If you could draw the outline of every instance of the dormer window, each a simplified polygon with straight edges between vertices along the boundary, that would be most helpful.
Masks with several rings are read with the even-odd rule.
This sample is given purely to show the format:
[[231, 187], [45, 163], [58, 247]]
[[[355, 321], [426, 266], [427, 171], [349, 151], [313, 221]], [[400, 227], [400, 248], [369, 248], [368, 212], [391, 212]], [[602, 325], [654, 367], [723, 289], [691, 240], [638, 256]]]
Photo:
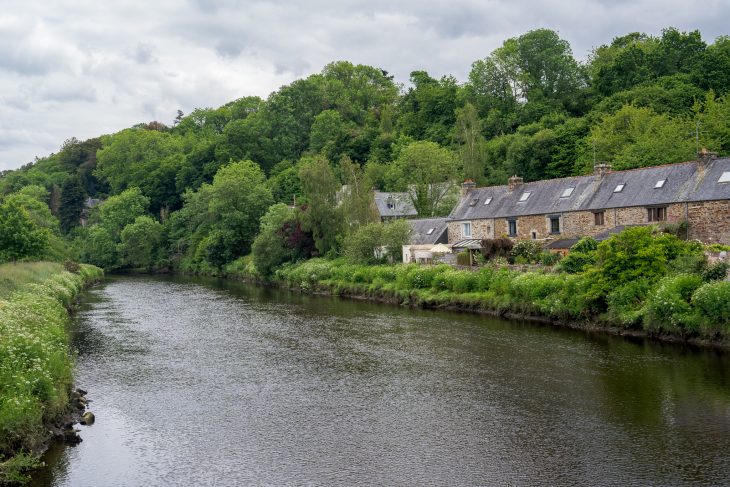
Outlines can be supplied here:
[[565, 198], [570, 197], [575, 188], [573, 187], [567, 187], [562, 193], [560, 197], [563, 198]]
[[491, 203], [492, 199], [492, 197], [488, 197], [487, 199], [486, 197], [486, 201], [485, 199], [484, 205], [489, 205]]
[[395, 203], [392, 197], [389, 197], [386, 201], [387, 208], [393, 210], [391, 209], [395, 209]]
[[619, 193], [622, 192], [625, 186], [625, 183], [619, 183], [615, 188], [613, 192], [615, 193]]
[[718, 180], [718, 183], [725, 183], [730, 182], [730, 171], [724, 171]]
[[519, 199], [519, 202], [525, 202], [530, 197], [531, 193], [531, 192], [526, 191], [525, 193], [524, 191]]
[[426, 235], [430, 235], [434, 232], [435, 228], [429, 228], [427, 232], [426, 231]]
[[666, 181], [666, 179], [662, 179], [657, 181], [654, 187], [655, 189], [659, 189], [661, 188], [665, 185]]

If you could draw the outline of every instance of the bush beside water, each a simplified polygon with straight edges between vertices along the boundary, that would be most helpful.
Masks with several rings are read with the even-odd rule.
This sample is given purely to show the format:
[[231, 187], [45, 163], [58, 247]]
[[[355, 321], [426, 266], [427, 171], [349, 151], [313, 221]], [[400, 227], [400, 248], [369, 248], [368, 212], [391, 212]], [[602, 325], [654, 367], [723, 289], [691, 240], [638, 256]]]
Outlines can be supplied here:
[[458, 270], [446, 265], [424, 266], [415, 264], [370, 266], [354, 264], [344, 259], [328, 260], [322, 258], [284, 266], [275, 272], [275, 279], [292, 287], [341, 294], [354, 294], [387, 299], [405, 304], [438, 307], [456, 306], [463, 308], [538, 315], [558, 320], [595, 322], [627, 329], [643, 329], [651, 333], [718, 338], [730, 333], [730, 282], [716, 281], [726, 269], [706, 265], [701, 248], [694, 242], [683, 242], [670, 235], [653, 233], [651, 228], [632, 228], [600, 244], [590, 241], [581, 241], [577, 252], [582, 262], [566, 272], [520, 272], [497, 266], [487, 266], [474, 270]]
[[23, 481], [22, 471], [37, 464], [37, 460], [31, 453], [41, 446], [48, 436], [44, 423], [58, 418], [66, 411], [72, 379], [73, 360], [69, 350], [67, 326], [70, 320], [67, 310], [74, 298], [85, 285], [103, 276], [101, 269], [87, 265], [79, 265], [76, 273], [66, 272], [61, 264], [41, 262], [35, 263], [0, 265], [0, 368], [0, 484]]

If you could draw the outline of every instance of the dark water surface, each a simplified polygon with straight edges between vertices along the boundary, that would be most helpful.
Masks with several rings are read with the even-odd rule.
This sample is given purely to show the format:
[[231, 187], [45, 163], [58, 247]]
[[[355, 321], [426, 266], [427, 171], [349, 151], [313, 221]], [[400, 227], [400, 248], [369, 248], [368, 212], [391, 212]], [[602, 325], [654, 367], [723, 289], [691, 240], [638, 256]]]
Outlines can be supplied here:
[[455, 313], [421, 311], [322, 297], [311, 297], [238, 284], [180, 278], [118, 277], [89, 292], [75, 321], [75, 346], [78, 350], [77, 385], [88, 390], [97, 424], [82, 428], [83, 443], [74, 448], [56, 447], [48, 455], [49, 466], [35, 478], [35, 485], [74, 486], [260, 485], [730, 485], [730, 355], [719, 353]]

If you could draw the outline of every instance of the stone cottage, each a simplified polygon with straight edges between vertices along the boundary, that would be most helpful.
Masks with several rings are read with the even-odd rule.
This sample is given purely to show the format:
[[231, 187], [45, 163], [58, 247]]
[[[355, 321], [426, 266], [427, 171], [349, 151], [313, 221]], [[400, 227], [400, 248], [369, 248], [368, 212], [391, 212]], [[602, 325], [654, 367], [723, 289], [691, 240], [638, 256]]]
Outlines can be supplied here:
[[477, 188], [470, 182], [463, 183], [461, 199], [448, 218], [448, 240], [452, 244], [468, 239], [493, 238], [503, 236], [518, 239], [552, 240], [597, 235], [616, 227], [664, 222], [671, 223], [687, 222], [687, 236], [708, 243], [730, 244], [730, 158], [717, 158], [715, 154], [702, 151], [696, 161], [612, 172], [610, 165], [597, 164], [592, 175], [563, 178], [525, 183], [517, 176], [510, 178], [507, 185]]

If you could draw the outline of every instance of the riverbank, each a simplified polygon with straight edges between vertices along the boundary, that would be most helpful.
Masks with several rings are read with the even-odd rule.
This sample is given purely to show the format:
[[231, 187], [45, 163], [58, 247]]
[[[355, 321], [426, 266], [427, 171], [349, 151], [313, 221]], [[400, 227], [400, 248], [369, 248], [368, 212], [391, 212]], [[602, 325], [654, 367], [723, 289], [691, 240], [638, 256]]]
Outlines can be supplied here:
[[73, 358], [69, 346], [69, 312], [78, 293], [103, 277], [103, 271], [95, 266], [68, 264], [65, 269], [62, 264], [47, 262], [0, 264], [0, 334], [3, 338], [0, 342], [0, 425], [0, 484], [23, 482], [26, 478], [23, 472], [38, 466], [38, 458], [57, 426], [71, 410], [73, 371]]
[[449, 266], [395, 265], [355, 265], [342, 260], [313, 259], [282, 267], [267, 281], [256, 275], [255, 269], [240, 262], [227, 268], [224, 277], [283, 287], [307, 293], [332, 295], [414, 307], [478, 313], [543, 323], [556, 326], [636, 337], [648, 337], [667, 342], [679, 342], [730, 350], [730, 316], [727, 299], [730, 295], [730, 282], [715, 281], [705, 282], [697, 275], [680, 274], [667, 276], [651, 284], [646, 282], [630, 283], [602, 296], [591, 291], [591, 276], [558, 272], [522, 272], [496, 266], [488, 266], [475, 270], [458, 270]]

